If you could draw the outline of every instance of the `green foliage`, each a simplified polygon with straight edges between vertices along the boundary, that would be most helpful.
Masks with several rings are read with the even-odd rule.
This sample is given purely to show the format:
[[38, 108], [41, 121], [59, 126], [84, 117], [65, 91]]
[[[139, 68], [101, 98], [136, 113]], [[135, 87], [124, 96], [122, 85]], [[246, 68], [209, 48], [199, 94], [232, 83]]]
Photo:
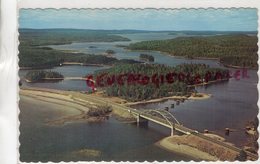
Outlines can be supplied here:
[[28, 67], [39, 68], [48, 67], [59, 66], [61, 63], [66, 62], [77, 62], [85, 64], [98, 64], [111, 65], [115, 64], [132, 63], [138, 63], [140, 62], [134, 60], [128, 59], [123, 59], [119, 60], [115, 58], [104, 56], [106, 55], [92, 55], [88, 54], [80, 53], [75, 54], [75, 53], [64, 52], [56, 50], [54, 50], [50, 48], [46, 49], [47, 48], [40, 48], [26, 47], [20, 46], [19, 49], [19, 66], [22, 67]]
[[88, 116], [93, 117], [98, 117], [105, 116], [110, 113], [112, 112], [112, 107], [110, 106], [99, 106], [96, 108], [89, 108], [89, 111], [87, 113]]
[[131, 64], [142, 63], [142, 62], [131, 59], [122, 59], [112, 62], [117, 65], [126, 64]]
[[130, 44], [128, 48], [132, 50], [152, 50], [165, 52], [175, 56], [182, 56], [190, 58], [198, 57], [207, 58], [217, 58], [225, 64], [231, 65], [251, 67], [257, 67], [257, 60], [258, 58], [257, 53], [258, 49], [257, 44], [257, 36], [237, 35], [224, 35], [222, 36], [196, 37], [181, 37], [173, 39], [167, 40], [146, 41]]
[[60, 73], [52, 71], [29, 71], [25, 76], [26, 79], [32, 82], [36, 82], [44, 79], [45, 78], [63, 78], [63, 74], [62, 76]]
[[112, 64], [118, 61], [117, 59], [100, 55], [93, 55], [80, 53], [74, 54], [76, 53], [64, 52], [56, 50], [49, 47], [41, 47], [45, 45], [50, 45], [69, 44], [73, 42], [97, 42], [102, 41], [102, 42], [125, 41], [129, 41], [129, 39], [119, 36], [115, 35], [111, 35], [110, 32], [106, 31], [83, 30], [61, 29], [44, 29], [40, 30], [28, 29], [20, 29], [19, 42], [20, 40], [19, 51], [19, 67], [30, 67], [37, 68], [50, 67], [57, 66], [64, 62], [78, 62], [86, 64]]
[[115, 54], [115, 51], [111, 50], [106, 50], [106, 53], [109, 54]]
[[146, 60], [152, 62], [154, 61], [154, 57], [152, 55], [144, 54], [140, 54], [139, 57], [141, 60]]
[[94, 30], [72, 29], [19, 29], [19, 36], [20, 44], [23, 45], [36, 46], [51, 45], [55, 45], [70, 44], [73, 42], [105, 42], [124, 41], [131, 41], [128, 39], [118, 35], [112, 35], [110, 31]]
[[232, 34], [233, 35], [238, 34], [236, 35], [240, 34], [244, 34], [257, 35], [257, 31], [190, 31], [186, 30], [184, 31], [170, 31], [169, 35], [178, 35], [180, 34], [191, 35], [195, 36], [198, 35], [202, 36], [200, 35], [213, 35], [211, 36], [218, 35], [228, 35]]
[[51, 66], [50, 67], [58, 65], [63, 62], [63, 57], [62, 59], [63, 53], [58, 51], [52, 50], [43, 49], [39, 48], [34, 48], [25, 46], [19, 46], [19, 66], [22, 67], [34, 67], [38, 68], [47, 66]]
[[117, 61], [117, 60], [118, 59], [109, 57], [102, 55], [93, 55], [81, 54], [77, 54], [75, 55], [69, 55], [65, 56], [64, 60], [67, 62], [78, 62], [86, 64], [111, 64]]
[[257, 66], [257, 55], [253, 55], [255, 56], [234, 56], [222, 57], [220, 58], [220, 62], [224, 64], [226, 66], [236, 66], [247, 67], [256, 68]]
[[[106, 70], [99, 70], [93, 75], [97, 78], [102, 76], [103, 80], [101, 80], [107, 95], [110, 96], [116, 96], [121, 97], [129, 101], [136, 101], [145, 100], [163, 97], [167, 96], [180, 95], [185, 95], [190, 94], [190, 89], [193, 89], [187, 86], [195, 83], [195, 77], [199, 75], [203, 79], [208, 71], [213, 75], [219, 72], [224, 75], [224, 74], [228, 74], [228, 70], [224, 69], [215, 68], [211, 68], [204, 64], [184, 64], [173, 67], [168, 66], [164, 65], [154, 64], [123, 64], [121, 65], [117, 65], [113, 67]], [[189, 74], [189, 78], [187, 78], [180, 80], [176, 76], [173, 83], [168, 83], [166, 77], [167, 73], [174, 73], [178, 74], [182, 73], [186, 75]], [[143, 84], [137, 81], [128, 82], [130, 74], [133, 75], [141, 75], [140, 79], [145, 76], [150, 77], [148, 84]], [[121, 75], [126, 75], [123, 79], [123, 84], [120, 84], [116, 79]], [[157, 82], [153, 82], [151, 77], [157, 73]], [[115, 79], [111, 85], [107, 80], [108, 79], [113, 80], [112, 79], [114, 75]], [[216, 76], [211, 76], [208, 81], [216, 80]], [[161, 81], [161, 74], [165, 78]]]

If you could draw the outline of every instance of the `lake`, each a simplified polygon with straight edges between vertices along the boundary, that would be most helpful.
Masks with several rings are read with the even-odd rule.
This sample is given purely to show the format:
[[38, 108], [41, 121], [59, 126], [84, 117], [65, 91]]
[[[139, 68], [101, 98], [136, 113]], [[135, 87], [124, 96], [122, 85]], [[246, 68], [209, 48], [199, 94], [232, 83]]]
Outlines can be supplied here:
[[[170, 134], [166, 129], [156, 125], [150, 124], [149, 129], [138, 128], [134, 125], [120, 123], [112, 118], [105, 122], [92, 124], [81, 123], [69, 124], [62, 127], [47, 127], [43, 125], [41, 120], [35, 120], [32, 117], [33, 122], [39, 122], [39, 126], [32, 126], [28, 124], [28, 113], [40, 117], [37, 111], [37, 107], [24, 99], [22, 99], [20, 103], [22, 110], [20, 119], [21, 123], [21, 132], [20, 139], [21, 145], [20, 152], [22, 161], [35, 161], [47, 159], [55, 161], [64, 160], [114, 160], [129, 160], [133, 161], [138, 160], [142, 161], [147, 160], [189, 160], [190, 158], [171, 153], [154, 146], [155, 142]], [[178, 106], [175, 101], [169, 100], [165, 102], [134, 106], [139, 110], [154, 109], [163, 109], [175, 104], [174, 108], [170, 110], [183, 125], [197, 130], [201, 132], [206, 129], [224, 137], [229, 141], [240, 147], [244, 146], [248, 138], [244, 131], [246, 123], [253, 120], [257, 115], [258, 111], [257, 103], [258, 97], [257, 85], [258, 79], [257, 70], [248, 70], [249, 78], [241, 78], [239, 81], [233, 78], [226, 82], [216, 84], [205, 87], [197, 87], [197, 91], [205, 93], [212, 94], [212, 97], [206, 100], [188, 100]], [[76, 52], [80, 52], [94, 54], [102, 54], [109, 49], [117, 52], [113, 55], [119, 59], [132, 59], [139, 60], [139, 54], [144, 51], [130, 51], [115, 45], [127, 45], [134, 42], [147, 40], [168, 39], [180, 36], [181, 35], [169, 35], [166, 33], [145, 33], [143, 34], [132, 34], [122, 35], [132, 40], [129, 42], [93, 43], [74, 43], [67, 45], [56, 45], [48, 46], [60, 50], [71, 50]], [[145, 52], [154, 55], [155, 63], [165, 64], [170, 66], [174, 66], [184, 63], [202, 63], [210, 65], [212, 67], [222, 67], [217, 61], [211, 60], [194, 60], [169, 56], [158, 52]], [[23, 86], [49, 88], [65, 90], [71, 90], [84, 91], [88, 90], [85, 81], [67, 80], [56, 83], [27, 83], [23, 82]], [[62, 67], [56, 67], [50, 70], [61, 72], [64, 76], [83, 76], [104, 68], [100, 67], [80, 66], [64, 66]], [[102, 154], [99, 158], [92, 158], [77, 156], [73, 156], [69, 153], [85, 147], [101, 150]], [[224, 128], [235, 129], [229, 136], [224, 135]], [[20, 70], [18, 75], [22, 78], [26, 74], [27, 70]], [[44, 104], [37, 103], [44, 109]], [[229, 68], [232, 73], [237, 70]]]

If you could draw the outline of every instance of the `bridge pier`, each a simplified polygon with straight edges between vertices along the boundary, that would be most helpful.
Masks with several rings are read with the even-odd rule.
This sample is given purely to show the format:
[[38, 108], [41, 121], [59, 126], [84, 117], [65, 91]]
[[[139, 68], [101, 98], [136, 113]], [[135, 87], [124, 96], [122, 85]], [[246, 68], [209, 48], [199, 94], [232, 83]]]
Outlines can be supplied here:
[[174, 125], [172, 125], [171, 130], [171, 136], [173, 136], [175, 132], [175, 129]]
[[148, 120], [144, 118], [142, 118], [139, 114], [137, 117], [137, 126], [141, 126], [146, 127], [148, 126]]

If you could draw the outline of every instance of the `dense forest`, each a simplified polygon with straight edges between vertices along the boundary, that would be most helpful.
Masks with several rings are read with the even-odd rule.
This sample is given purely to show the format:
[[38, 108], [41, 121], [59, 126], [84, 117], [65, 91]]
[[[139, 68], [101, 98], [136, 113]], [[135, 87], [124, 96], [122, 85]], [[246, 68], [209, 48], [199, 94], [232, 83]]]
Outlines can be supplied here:
[[120, 41], [128, 41], [129, 39], [121, 37], [122, 36], [113, 35], [108, 31], [83, 30], [61, 29], [45, 29], [41, 30], [29, 29], [20, 29], [19, 42], [20, 40], [19, 51], [19, 67], [42, 68], [47, 68], [55, 66], [59, 66], [62, 62], [79, 62], [85, 64], [100, 64], [111, 65], [119, 63], [137, 63], [137, 61], [129, 60], [120, 60], [102, 55], [95, 55], [80, 53], [75, 54], [71, 52], [58, 51], [48, 47], [44, 47], [45, 45], [62, 44], [68, 44], [74, 42], [90, 42], [94, 41], [96, 42], [101, 41], [105, 42]]
[[65, 77], [61, 74], [57, 72], [51, 71], [44, 71], [40, 70], [42, 71], [30, 71], [26, 74], [25, 79], [31, 82], [35, 82], [40, 81], [45, 79], [43, 78], [61, 78]]
[[100, 70], [95, 73], [94, 77], [96, 80], [96, 87], [104, 88], [108, 96], [118, 96], [123, 98], [129, 101], [136, 101], [145, 100], [163, 97], [167, 96], [180, 95], [189, 95], [192, 88], [187, 86], [191, 85], [196, 84], [204, 82], [211, 81], [218, 79], [224, 79], [228, 78], [229, 73], [227, 69], [211, 68], [207, 65], [203, 64], [184, 64], [173, 67], [168, 66], [164, 65], [154, 64], [126, 64], [122, 65], [118, 65], [106, 70]]
[[140, 54], [139, 56], [140, 60], [146, 60], [144, 61], [154, 62], [154, 57], [152, 55], [144, 54]]
[[176, 56], [181, 56], [189, 58], [199, 58], [197, 57], [206, 58], [218, 58], [223, 64], [227, 65], [231, 65], [245, 67], [257, 68], [257, 63], [258, 57], [257, 53], [258, 49], [257, 43], [258, 41], [256, 36], [240, 35], [222, 35], [218, 36], [198, 37], [181, 37], [173, 39], [167, 40], [146, 41], [130, 44], [128, 48], [132, 50], [152, 50], [165, 52], [171, 55]]
[[110, 31], [94, 30], [72, 29], [19, 29], [19, 37], [20, 45], [25, 46], [25, 45], [32, 46], [56, 45], [69, 44], [73, 42], [105, 42], [124, 41], [131, 41], [128, 39], [118, 35], [112, 35]]
[[179, 34], [192, 35], [194, 36], [199, 35], [232, 35], [237, 34], [235, 35], [239, 34], [252, 35], [257, 35], [257, 31], [189, 31], [185, 30], [187, 31], [169, 31], [169, 34], [172, 35], [181, 35]]
[[79, 62], [85, 64], [96, 64], [113, 65], [119, 63], [139, 63], [138, 61], [132, 60], [127, 60], [123, 59], [119, 60], [115, 58], [109, 57], [102, 55], [93, 55], [81, 53], [76, 53], [78, 54], [68, 52], [64, 52], [56, 50], [54, 50], [50, 48], [38, 47], [40, 48], [34, 47], [26, 47], [20, 46], [19, 49], [19, 66], [22, 67], [43, 68], [47, 67], [47, 68], [55, 66], [59, 66], [61, 63], [66, 62]]

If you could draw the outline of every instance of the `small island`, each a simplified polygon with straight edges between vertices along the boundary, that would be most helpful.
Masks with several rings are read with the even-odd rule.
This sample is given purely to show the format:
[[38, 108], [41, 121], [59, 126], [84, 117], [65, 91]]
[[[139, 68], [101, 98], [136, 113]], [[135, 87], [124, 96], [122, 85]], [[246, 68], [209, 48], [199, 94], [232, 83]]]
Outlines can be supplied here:
[[152, 62], [154, 62], [154, 57], [152, 55], [144, 54], [140, 54], [139, 59], [142, 60]]
[[115, 54], [115, 51], [113, 50], [106, 50], [106, 53], [109, 54]]
[[[111, 34], [109, 31], [104, 31], [102, 32], [94, 30], [67, 29], [30, 29], [19, 29], [19, 38], [20, 42], [19, 47], [19, 63], [20, 69], [36, 69], [51, 68], [56, 66], [60, 66], [61, 63], [68, 62], [76, 62], [90, 64], [99, 64], [110, 65], [114, 64], [119, 60], [108, 56], [102, 55], [97, 55], [81, 53], [77, 53], [77, 55], [72, 51], [56, 50], [52, 48], [46, 46], [53, 45], [57, 45], [70, 44], [74, 42], [107, 42], [126, 41], [130, 41], [130, 39], [120, 36]], [[112, 54], [115, 52], [109, 49], [108, 54]], [[87, 48], [97, 48], [91, 45]]]
[[89, 108], [89, 112], [88, 110], [87, 114], [90, 118], [91, 117], [102, 117], [106, 116], [112, 112], [112, 107], [110, 106], [100, 106], [95, 108], [93, 107]]
[[87, 66], [85, 65], [97, 66], [101, 66], [118, 64], [123, 63], [139, 63], [139, 61], [136, 61], [132, 59], [120, 59], [120, 60], [111, 56], [113, 54], [101, 55], [96, 55], [81, 53], [77, 53], [77, 55], [71, 52], [65, 52], [57, 50], [50, 48], [47, 49], [42, 47], [39, 47], [31, 49], [29, 53], [27, 52], [26, 47], [24, 47], [20, 45], [19, 62], [20, 69], [26, 70], [35, 69], [52, 68], [56, 66], [70, 65], [73, 64]]
[[50, 79], [63, 80], [64, 76], [61, 74], [57, 72], [51, 71], [44, 71], [40, 70], [42, 71], [29, 71], [25, 76], [26, 81], [29, 82], [37, 82], [46, 80]]

